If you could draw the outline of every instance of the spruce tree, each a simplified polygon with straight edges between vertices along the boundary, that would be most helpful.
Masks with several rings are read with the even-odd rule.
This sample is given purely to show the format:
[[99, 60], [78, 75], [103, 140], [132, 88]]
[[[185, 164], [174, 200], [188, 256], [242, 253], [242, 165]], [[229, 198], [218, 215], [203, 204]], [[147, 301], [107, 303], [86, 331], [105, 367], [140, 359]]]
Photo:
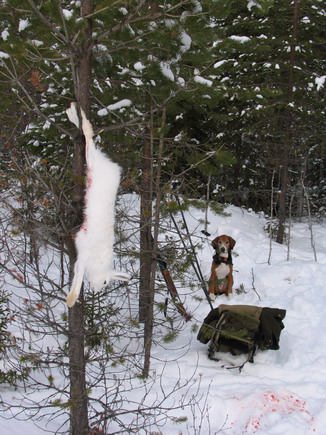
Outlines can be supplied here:
[[[214, 37], [210, 32], [209, 37], [203, 35], [202, 28], [210, 29], [210, 8], [214, 3], [183, 1], [169, 4], [132, 1], [122, 6], [119, 2], [110, 5], [94, 5], [90, 0], [53, 2], [28, 0], [22, 2], [10, 0], [1, 7], [4, 40], [0, 71], [3, 86], [10, 86], [13, 101], [18, 100], [25, 118], [24, 135], [16, 138], [26, 168], [31, 163], [35, 175], [37, 169], [37, 179], [43, 189], [42, 199], [46, 199], [46, 206], [43, 207], [47, 246], [55, 246], [63, 259], [67, 255], [71, 267], [76, 257], [72, 237], [81, 222], [84, 178], [83, 138], [80, 131], [75, 131], [67, 121], [65, 111], [71, 101], [77, 101], [79, 107], [83, 108], [101, 134], [102, 145], [118, 163], [128, 162], [126, 166], [130, 176], [136, 179], [136, 187], [143, 172], [139, 157], [148, 158], [144, 153], [144, 142], [151, 145], [149, 157], [152, 168], [157, 168], [167, 156], [171, 161], [179, 144], [169, 136], [173, 119], [182, 115], [176, 102], [196, 99], [205, 107], [210, 80], [204, 75], [211, 62], [210, 55]], [[87, 355], [84, 348], [86, 319], [83, 302], [69, 311], [69, 328], [63, 332], [69, 337], [70, 397], [68, 402], [70, 411], [71, 433], [88, 433], [88, 391], [86, 382]], [[141, 247], [145, 254], [149, 254], [150, 274], [145, 277], [145, 285], [154, 282], [155, 246]], [[150, 296], [147, 339], [145, 335], [145, 348], [150, 349], [152, 327], [153, 293]], [[32, 191], [35, 180], [29, 175], [28, 179], [29, 204], [35, 204], [39, 190]], [[38, 229], [37, 212], [29, 207], [29, 219], [34, 215], [33, 226], [23, 229], [31, 232]], [[159, 197], [162, 186], [160, 176], [155, 181], [155, 197]], [[66, 282], [58, 289], [59, 299], [64, 299]], [[147, 232], [154, 228], [151, 214], [147, 223]], [[172, 176], [170, 169], [163, 174], [166, 184]], [[159, 203], [156, 209], [156, 240], [158, 231]], [[45, 202], [36, 202], [39, 211]], [[143, 373], [148, 374], [149, 358]], [[149, 196], [149, 204], [156, 198]], [[150, 184], [142, 189], [151, 189]], [[208, 49], [204, 48], [209, 39]], [[51, 377], [50, 388], [54, 381]]]
[[[249, 3], [227, 1], [223, 2], [225, 13], [213, 24], [220, 29], [220, 37], [215, 46], [216, 62], [213, 66], [215, 73], [214, 88], [224, 95], [215, 110], [220, 116], [219, 128], [223, 132], [226, 148], [232, 152], [237, 161], [227, 172], [222, 173], [220, 178], [225, 187], [225, 197], [244, 205], [251, 206], [258, 210], [268, 210], [268, 197], [272, 175], [276, 170], [275, 189], [281, 191], [284, 196], [276, 205], [279, 217], [283, 215], [280, 224], [279, 242], [283, 237], [284, 215], [287, 205], [287, 189], [291, 193], [298, 180], [302, 163], [309, 151], [315, 147], [314, 153], [322, 154], [323, 140], [320, 134], [320, 127], [324, 122], [324, 90], [321, 84], [324, 73], [322, 46], [324, 16], [321, 1], [303, 1], [292, 3], [284, 1], [270, 1]], [[319, 163], [322, 171], [323, 164], [320, 158]], [[314, 174], [307, 173], [308, 180]], [[283, 186], [280, 185], [283, 173]]]

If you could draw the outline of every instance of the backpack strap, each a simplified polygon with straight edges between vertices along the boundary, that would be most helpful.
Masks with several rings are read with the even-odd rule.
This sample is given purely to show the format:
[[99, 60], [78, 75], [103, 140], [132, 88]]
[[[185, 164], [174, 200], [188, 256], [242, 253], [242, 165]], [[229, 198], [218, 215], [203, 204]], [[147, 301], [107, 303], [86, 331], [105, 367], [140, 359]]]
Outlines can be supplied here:
[[[221, 358], [215, 357], [215, 352], [218, 352], [220, 347], [219, 340], [221, 340], [223, 344], [221, 346], [225, 347], [224, 338], [232, 340], [229, 345], [228, 345], [232, 354], [232, 344], [241, 343], [245, 346], [247, 346], [248, 352], [247, 350], [248, 355], [245, 361], [239, 365], [232, 365], [230, 366], [222, 365], [223, 368], [230, 369], [238, 368], [240, 373], [247, 362], [254, 363], [254, 357], [257, 347], [254, 341], [254, 337], [248, 338], [237, 336], [236, 331], [233, 333], [229, 333], [222, 328], [228, 324], [229, 320], [241, 313], [222, 308], [227, 306], [219, 306], [223, 309], [220, 312], [220, 317], [216, 321], [211, 323], [210, 326], [215, 330], [211, 338], [208, 353], [208, 358], [215, 361], [221, 361]], [[259, 324], [259, 320], [256, 318], [245, 314], [244, 318], [251, 320], [250, 325], [254, 330]]]
[[254, 363], [254, 355], [256, 351], [257, 347], [256, 345], [249, 351], [247, 359], [240, 365], [236, 366], [224, 367], [229, 370], [232, 369], [234, 369], [238, 368], [239, 370], [239, 372], [240, 374], [244, 366], [247, 362]]
[[[256, 344], [250, 351], [246, 359], [242, 364], [238, 365], [233, 365], [232, 363], [228, 363], [227, 367], [224, 363], [221, 367], [226, 369], [229, 370], [235, 369], [239, 369], [239, 373], [240, 373], [247, 362], [254, 363], [254, 356], [257, 349], [257, 348]], [[209, 347], [208, 356], [208, 358], [218, 362], [223, 360], [220, 358], [215, 357], [214, 355], [216, 351], [214, 348], [214, 345]]]

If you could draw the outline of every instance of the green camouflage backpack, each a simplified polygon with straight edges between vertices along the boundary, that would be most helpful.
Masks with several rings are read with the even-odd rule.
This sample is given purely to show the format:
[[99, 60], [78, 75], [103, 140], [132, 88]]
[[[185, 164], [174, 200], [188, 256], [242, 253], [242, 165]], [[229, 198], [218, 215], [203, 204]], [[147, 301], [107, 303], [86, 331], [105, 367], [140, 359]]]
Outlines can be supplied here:
[[229, 352], [234, 355], [243, 354], [248, 354], [247, 360], [241, 365], [237, 367], [241, 370], [243, 366], [246, 362], [253, 362], [253, 358], [257, 349], [265, 350], [270, 349], [279, 349], [279, 341], [281, 331], [284, 327], [282, 320], [285, 318], [286, 311], [276, 308], [260, 307], [248, 305], [220, 305], [218, 308], [211, 310], [200, 329], [197, 338], [200, 342], [205, 344], [209, 343], [208, 358], [218, 361], [220, 358], [216, 357], [216, 352]]

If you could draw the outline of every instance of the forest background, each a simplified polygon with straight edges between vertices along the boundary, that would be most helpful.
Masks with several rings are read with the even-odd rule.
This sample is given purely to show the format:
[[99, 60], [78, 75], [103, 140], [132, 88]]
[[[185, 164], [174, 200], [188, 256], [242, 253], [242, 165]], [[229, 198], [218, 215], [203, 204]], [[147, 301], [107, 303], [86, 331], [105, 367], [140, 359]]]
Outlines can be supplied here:
[[[55, 351], [35, 350], [17, 342], [16, 368], [3, 373], [4, 380], [30, 382], [31, 368], [57, 365], [70, 381], [60, 386], [48, 374], [42, 385], [55, 391], [39, 407], [47, 407], [58, 392], [68, 395], [67, 401], [54, 402], [59, 411], [69, 413], [71, 434], [88, 433], [90, 417], [99, 425], [110, 418], [91, 407], [89, 391], [105, 379], [105, 371], [99, 361], [107, 361], [113, 355], [112, 337], [118, 337], [115, 307], [105, 304], [105, 293], [95, 299], [87, 293], [87, 300], [70, 310], [68, 316], [58, 318], [55, 308], [65, 300], [76, 255], [72, 236], [81, 224], [83, 213], [85, 162], [83, 135], [69, 124], [65, 112], [73, 100], [84, 110], [96, 129], [98, 145], [124, 169], [120, 194], [137, 193], [140, 198], [139, 216], [130, 217], [117, 207], [118, 232], [116, 250], [118, 261], [134, 264], [135, 286], [139, 301], [139, 337], [144, 341], [140, 351], [143, 377], [149, 377], [150, 353], [155, 322], [154, 297], [157, 288], [156, 263], [160, 251], [180, 276], [191, 265], [192, 257], [186, 259], [167, 241], [159, 241], [164, 219], [194, 203], [199, 207], [213, 206], [218, 212], [228, 203], [269, 213], [269, 232], [279, 244], [286, 242], [286, 225], [289, 220], [308, 215], [319, 220], [325, 213], [325, 8], [320, 0], [180, 1], [163, 2], [137, 1], [1, 1], [0, 91], [2, 96], [0, 150], [2, 221], [2, 258], [4, 331], [9, 343], [11, 338], [6, 328], [8, 321], [31, 325], [31, 334], [52, 334], [56, 341]], [[6, 294], [6, 281], [14, 279], [29, 295], [19, 294], [25, 303], [23, 312], [19, 301]], [[131, 249], [130, 235], [123, 232], [124, 223], [131, 220], [138, 235]], [[86, 371], [94, 364], [99, 365], [98, 377], [90, 382]], [[54, 250], [55, 256], [43, 269], [45, 248]], [[101, 349], [101, 358], [91, 353], [95, 345]], [[59, 271], [59, 282], [53, 280], [53, 266]], [[182, 203], [176, 199], [171, 186], [175, 184]], [[18, 306], [21, 314], [16, 318], [14, 313]]]

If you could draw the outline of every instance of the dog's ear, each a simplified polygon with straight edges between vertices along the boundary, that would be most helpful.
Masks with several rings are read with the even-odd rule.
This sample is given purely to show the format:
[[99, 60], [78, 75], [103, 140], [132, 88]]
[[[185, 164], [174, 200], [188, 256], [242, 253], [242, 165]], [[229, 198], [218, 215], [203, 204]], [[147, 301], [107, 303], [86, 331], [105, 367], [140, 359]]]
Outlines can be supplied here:
[[212, 247], [216, 250], [218, 249], [218, 241], [220, 237], [220, 236], [216, 237], [211, 243]]
[[234, 247], [236, 243], [236, 242], [233, 238], [229, 236], [230, 249], [232, 250]]

